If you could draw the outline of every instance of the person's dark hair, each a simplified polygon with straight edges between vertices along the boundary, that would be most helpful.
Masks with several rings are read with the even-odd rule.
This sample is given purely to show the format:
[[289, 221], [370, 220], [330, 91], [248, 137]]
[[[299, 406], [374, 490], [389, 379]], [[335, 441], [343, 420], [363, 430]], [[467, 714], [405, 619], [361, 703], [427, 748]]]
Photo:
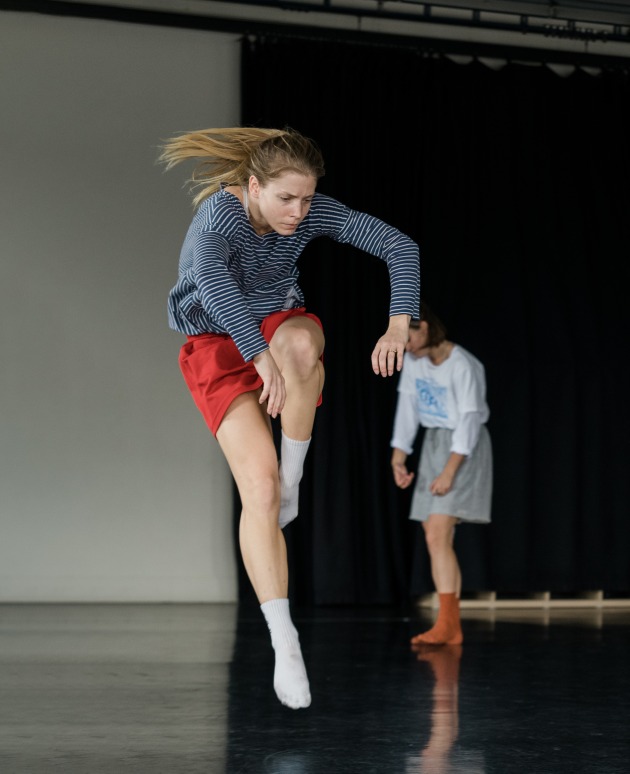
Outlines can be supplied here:
[[446, 327], [440, 319], [432, 310], [423, 299], [420, 306], [420, 319], [412, 319], [410, 323], [410, 328], [418, 328], [421, 320], [427, 322], [428, 328], [428, 337], [427, 346], [436, 346], [440, 344], [446, 339], [447, 333]]

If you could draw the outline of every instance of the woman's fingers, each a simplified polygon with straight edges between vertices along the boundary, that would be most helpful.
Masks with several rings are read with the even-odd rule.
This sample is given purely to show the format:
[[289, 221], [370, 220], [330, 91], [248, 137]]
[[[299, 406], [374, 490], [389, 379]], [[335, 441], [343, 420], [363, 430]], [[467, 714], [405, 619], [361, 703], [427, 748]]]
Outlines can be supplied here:
[[261, 405], [267, 402], [267, 413], [275, 418], [283, 410], [286, 397], [286, 392], [285, 381], [274, 360], [269, 350], [265, 350], [254, 358], [253, 362], [256, 369], [263, 381], [263, 385], [259, 401]]
[[402, 367], [406, 343], [401, 341], [390, 335], [386, 335], [377, 342], [371, 357], [372, 367], [375, 374], [384, 376], [392, 376], [395, 371], [400, 371]]
[[267, 393], [267, 397], [265, 399], [265, 391], [264, 387], [260, 398], [261, 405], [267, 399], [267, 413], [274, 417], [282, 412], [286, 398], [286, 390], [284, 380], [281, 374], [277, 373], [279, 378], [272, 380]]

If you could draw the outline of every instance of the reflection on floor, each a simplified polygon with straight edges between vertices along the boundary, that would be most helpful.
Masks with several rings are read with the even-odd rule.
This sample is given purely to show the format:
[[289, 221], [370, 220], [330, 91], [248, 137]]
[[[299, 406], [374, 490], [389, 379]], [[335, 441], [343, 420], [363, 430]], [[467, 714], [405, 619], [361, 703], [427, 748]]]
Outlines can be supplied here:
[[463, 610], [463, 647], [411, 649], [408, 638], [430, 625], [435, 612], [413, 608], [318, 608], [294, 611], [310, 678], [313, 703], [308, 710], [291, 711], [278, 703], [272, 688], [273, 656], [260, 610], [229, 605], [0, 605], [0, 773], [5, 774], [198, 774], [336, 774], [627, 774], [630, 769], [630, 609]]

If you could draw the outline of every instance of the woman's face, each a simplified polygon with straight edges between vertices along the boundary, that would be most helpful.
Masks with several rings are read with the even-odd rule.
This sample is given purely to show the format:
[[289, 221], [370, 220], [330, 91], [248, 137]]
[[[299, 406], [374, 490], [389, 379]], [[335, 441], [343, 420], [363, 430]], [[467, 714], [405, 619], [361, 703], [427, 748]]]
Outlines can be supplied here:
[[249, 191], [250, 198], [254, 200], [258, 206], [258, 212], [254, 216], [270, 229], [285, 237], [293, 234], [300, 223], [307, 216], [315, 191], [317, 182], [316, 178], [292, 172], [288, 172], [269, 182], [266, 186], [262, 187], [255, 176], [250, 177]]
[[409, 339], [405, 349], [416, 357], [428, 356], [431, 348], [427, 346], [428, 338], [428, 325], [426, 321], [421, 321], [418, 328], [409, 328]]

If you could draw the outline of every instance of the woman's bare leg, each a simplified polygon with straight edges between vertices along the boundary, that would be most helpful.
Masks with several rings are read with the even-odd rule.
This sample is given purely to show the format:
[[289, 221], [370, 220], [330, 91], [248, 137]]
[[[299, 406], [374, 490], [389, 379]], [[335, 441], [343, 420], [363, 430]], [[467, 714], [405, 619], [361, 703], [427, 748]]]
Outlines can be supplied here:
[[430, 556], [432, 577], [439, 597], [439, 609], [436, 622], [430, 630], [412, 638], [412, 644], [430, 644], [435, 645], [450, 644], [454, 645], [461, 644], [463, 640], [461, 628], [459, 608], [459, 599], [461, 591], [461, 573], [454, 547], [454, 536], [457, 519], [449, 515], [441, 514], [431, 514], [423, 524], [428, 551]]
[[222, 421], [216, 436], [230, 467], [238, 488], [242, 506], [239, 534], [243, 561], [269, 627], [276, 658], [274, 677], [274, 687], [281, 703], [295, 709], [309, 706], [311, 701], [310, 690], [297, 633], [290, 617], [288, 601], [288, 573], [286, 545], [278, 523], [280, 500], [280, 486], [275, 446], [268, 417], [258, 402], [260, 391], [242, 394], [234, 400]]
[[280, 473], [281, 489], [280, 526], [284, 527], [297, 516], [299, 500], [299, 483], [302, 477], [304, 461], [309, 447], [318, 398], [324, 385], [324, 369], [320, 358], [324, 348], [324, 337], [321, 329], [311, 318], [296, 316], [289, 319], [279, 326], [270, 343], [271, 352], [285, 380], [287, 398], [281, 417], [281, 462]]
[[305, 441], [310, 439], [314, 422], [317, 401], [324, 384], [324, 368], [320, 358], [323, 352], [325, 343], [323, 331], [312, 319], [304, 316], [295, 316], [288, 319], [278, 327], [270, 343], [270, 350], [285, 380], [287, 396], [281, 419], [282, 431], [291, 439]]
[[437, 514], [431, 514], [427, 521], [423, 523], [427, 548], [430, 556], [432, 577], [437, 593], [454, 593], [459, 597], [461, 589], [461, 573], [454, 547], [454, 536], [457, 519], [449, 515]]
[[241, 394], [232, 403], [220, 425], [216, 436], [229, 465], [241, 497], [242, 509], [239, 532], [241, 550], [246, 570], [260, 603], [287, 595], [288, 577], [285, 540], [277, 525], [277, 513], [279, 509], [279, 488], [277, 472], [277, 459], [270, 426], [258, 402], [258, 391]]

